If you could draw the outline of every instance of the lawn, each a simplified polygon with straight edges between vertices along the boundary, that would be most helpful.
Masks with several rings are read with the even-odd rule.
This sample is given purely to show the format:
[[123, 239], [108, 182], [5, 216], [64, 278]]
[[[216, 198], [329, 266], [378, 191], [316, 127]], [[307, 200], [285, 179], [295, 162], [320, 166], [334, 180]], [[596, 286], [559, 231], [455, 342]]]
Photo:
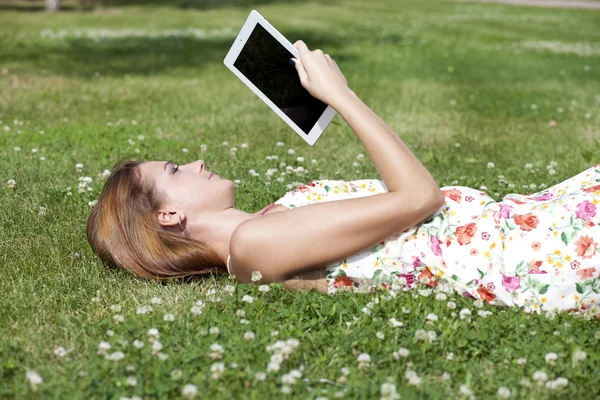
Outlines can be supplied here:
[[239, 284], [224, 276], [188, 284], [147, 282], [103, 266], [90, 249], [85, 236], [85, 221], [110, 169], [119, 159], [170, 160], [183, 164], [202, 158], [210, 170], [236, 183], [236, 208], [254, 213], [301, 184], [320, 179], [379, 179], [376, 169], [353, 132], [338, 115], [313, 147], [307, 145], [223, 64], [224, 57], [251, 9], [256, 9], [292, 42], [302, 38], [312, 51], [318, 47], [335, 59], [353, 91], [390, 125], [432, 173], [439, 186], [461, 185], [484, 190], [497, 200], [509, 193], [532, 193], [562, 181], [600, 162], [600, 10], [551, 9], [449, 1], [284, 1], [265, 1], [253, 6], [247, 1], [187, 2], [184, 7], [157, 4], [102, 7], [93, 12], [70, 9], [54, 15], [0, 6], [0, 378], [0, 398], [109, 398], [396, 399], [452, 399], [457, 398], [592, 399], [600, 397], [600, 327], [598, 320], [567, 314], [527, 314], [518, 309], [503, 310], [452, 294], [422, 289], [410, 292], [344, 293], [332, 296], [317, 292], [290, 293], [280, 284]]

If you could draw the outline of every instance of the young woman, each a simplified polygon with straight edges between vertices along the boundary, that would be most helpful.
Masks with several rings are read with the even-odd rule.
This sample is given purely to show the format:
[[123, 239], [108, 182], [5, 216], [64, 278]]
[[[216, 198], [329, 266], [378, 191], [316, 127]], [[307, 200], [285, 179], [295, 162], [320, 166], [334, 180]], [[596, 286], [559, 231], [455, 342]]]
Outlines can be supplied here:
[[234, 208], [234, 183], [207, 170], [202, 160], [180, 166], [166, 161], [122, 161], [115, 167], [88, 219], [87, 238], [96, 254], [110, 266], [123, 268], [141, 277], [161, 280], [215, 273], [233, 274], [241, 282], [250, 282], [254, 271], [261, 272], [263, 282], [283, 282], [290, 289], [317, 289], [330, 294], [344, 288], [364, 290], [393, 286], [407, 290], [419, 284], [435, 287], [440, 283], [464, 296], [480, 299], [499, 306], [523, 306], [526, 311], [595, 309], [600, 299], [600, 227], [600, 213], [596, 208], [600, 198], [600, 164], [548, 189], [532, 195], [509, 194], [499, 203], [481, 191], [461, 186], [439, 188], [432, 176], [397, 135], [348, 88], [345, 78], [332, 58], [320, 50], [310, 51], [301, 40], [294, 44], [301, 56], [293, 60], [302, 85], [315, 97], [335, 108], [356, 134], [373, 161], [382, 180], [319, 180], [300, 186], [254, 215]]

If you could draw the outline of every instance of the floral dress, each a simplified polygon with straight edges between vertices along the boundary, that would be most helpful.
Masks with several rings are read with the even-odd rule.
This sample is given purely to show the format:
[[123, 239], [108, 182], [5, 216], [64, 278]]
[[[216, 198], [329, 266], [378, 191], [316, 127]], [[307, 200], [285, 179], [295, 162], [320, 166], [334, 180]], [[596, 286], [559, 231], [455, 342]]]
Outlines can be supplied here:
[[[446, 199], [445, 204], [423, 222], [378, 243], [367, 250], [326, 266], [329, 293], [333, 294], [340, 290], [371, 291], [392, 286], [407, 290], [423, 285], [435, 288], [440, 283], [463, 296], [485, 301], [493, 305], [523, 307], [526, 312], [553, 310], [581, 311], [590, 310], [600, 315], [600, 211], [597, 206], [600, 201], [600, 163], [554, 186], [530, 195], [508, 194], [499, 203], [480, 190], [462, 186], [441, 187]], [[382, 180], [317, 180], [287, 193], [275, 203], [292, 208], [314, 203], [361, 197], [388, 192]]]

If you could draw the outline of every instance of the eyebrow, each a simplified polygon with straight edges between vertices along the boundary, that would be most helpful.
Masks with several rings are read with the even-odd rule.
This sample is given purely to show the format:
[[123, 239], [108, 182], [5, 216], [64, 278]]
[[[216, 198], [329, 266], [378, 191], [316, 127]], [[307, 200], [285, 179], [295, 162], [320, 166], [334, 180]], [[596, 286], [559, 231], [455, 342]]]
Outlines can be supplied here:
[[164, 165], [163, 170], [166, 171], [168, 165], [171, 164], [172, 166], [173, 162], [174, 161], [169, 160], [171, 161], [167, 161]]

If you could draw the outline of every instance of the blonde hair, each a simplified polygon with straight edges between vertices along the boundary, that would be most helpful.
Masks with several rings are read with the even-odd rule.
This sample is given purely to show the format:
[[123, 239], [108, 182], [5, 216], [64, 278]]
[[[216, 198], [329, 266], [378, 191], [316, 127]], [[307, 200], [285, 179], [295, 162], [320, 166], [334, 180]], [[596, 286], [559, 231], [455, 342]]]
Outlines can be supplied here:
[[104, 185], [98, 201], [92, 209], [87, 221], [86, 236], [93, 250], [109, 268], [121, 268], [139, 277], [164, 281], [169, 279], [198, 277], [209, 274], [228, 274], [226, 266], [213, 249], [205, 243], [194, 239], [177, 235], [162, 228], [157, 219], [157, 212], [166, 199], [165, 194], [159, 191], [153, 182], [144, 183], [139, 166], [142, 161], [124, 160], [117, 163]]

